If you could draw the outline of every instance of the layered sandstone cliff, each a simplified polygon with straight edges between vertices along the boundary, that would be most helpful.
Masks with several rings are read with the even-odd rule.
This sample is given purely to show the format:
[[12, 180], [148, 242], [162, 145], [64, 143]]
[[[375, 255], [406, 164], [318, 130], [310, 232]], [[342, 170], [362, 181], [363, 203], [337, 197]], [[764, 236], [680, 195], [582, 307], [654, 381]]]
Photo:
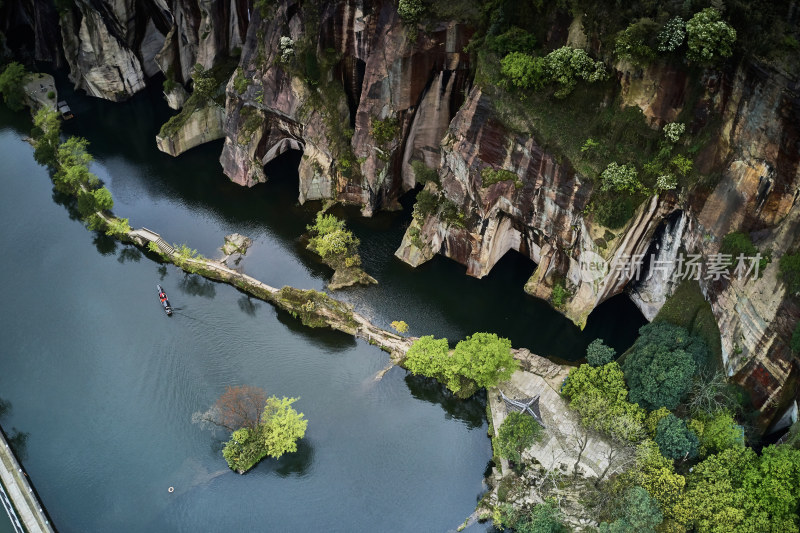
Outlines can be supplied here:
[[[221, 160], [224, 171], [234, 182], [249, 186], [267, 179], [262, 168], [267, 162], [290, 148], [304, 151], [300, 169], [300, 200], [328, 198], [362, 205], [367, 215], [377, 208], [392, 206], [398, 195], [415, 184], [408, 160], [413, 157], [436, 163], [439, 141], [461, 102], [463, 90], [468, 83], [468, 55], [463, 52], [470, 32], [457, 23], [442, 24], [427, 33], [402, 24], [392, 2], [347, 1], [325, 4], [311, 15], [312, 6], [292, 1], [282, 2], [266, 21], [256, 11], [242, 54], [240, 84], [234, 77], [228, 87], [227, 137]], [[375, 130], [383, 125], [382, 133], [376, 136]]]

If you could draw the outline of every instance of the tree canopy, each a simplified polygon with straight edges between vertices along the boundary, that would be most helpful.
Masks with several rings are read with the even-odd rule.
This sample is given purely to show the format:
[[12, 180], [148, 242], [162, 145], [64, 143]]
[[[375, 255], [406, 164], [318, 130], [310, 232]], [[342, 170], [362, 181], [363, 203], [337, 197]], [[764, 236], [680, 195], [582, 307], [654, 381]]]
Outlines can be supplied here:
[[521, 455], [524, 450], [529, 447], [541, 438], [542, 432], [542, 428], [531, 416], [516, 412], [510, 412], [498, 429], [498, 436], [493, 441], [495, 452], [499, 456], [512, 461], [518, 464], [521, 460]]
[[705, 8], [693, 16], [686, 24], [688, 50], [687, 57], [692, 61], [707, 64], [732, 55], [733, 49], [737, 34], [736, 30], [722, 20], [719, 11], [713, 8]]
[[470, 396], [476, 387], [491, 387], [504, 380], [508, 379], [519, 365], [510, 353], [511, 345], [509, 339], [499, 338], [496, 334], [476, 333], [458, 343], [451, 356], [449, 352], [447, 339], [435, 339], [431, 336], [425, 336], [416, 341], [407, 352], [405, 366], [413, 373], [436, 378], [447, 386], [452, 392]]
[[644, 488], [637, 486], [631, 486], [626, 491], [618, 511], [618, 518], [611, 523], [600, 523], [599, 533], [655, 533], [657, 527], [664, 519], [657, 503]]
[[4, 101], [11, 110], [18, 111], [24, 107], [24, 86], [27, 73], [24, 67], [20, 63], [12, 61], [0, 73], [0, 93], [2, 93]]
[[588, 364], [595, 367], [602, 366], [611, 362], [616, 358], [616, 351], [612, 348], [605, 345], [602, 339], [598, 338], [591, 342], [587, 348], [586, 355]]
[[751, 448], [733, 447], [711, 456], [694, 467], [688, 478], [686, 494], [675, 507], [675, 514], [680, 522], [702, 533], [718, 533], [737, 531], [757, 533], [770, 531], [791, 532], [799, 531], [797, 508], [800, 501], [800, 451], [784, 445], [766, 447], [759, 458]]
[[570, 401], [570, 407], [576, 410], [581, 416], [581, 420], [584, 425], [603, 432], [621, 440], [636, 441], [643, 437], [645, 412], [637, 405], [628, 402], [628, 393], [621, 368], [615, 361], [599, 367], [595, 367], [585, 364], [571, 370], [562, 392]]
[[625, 379], [630, 390], [630, 400], [650, 410], [666, 407], [672, 411], [691, 389], [692, 378], [698, 368], [703, 366], [708, 358], [708, 350], [701, 338], [689, 334], [684, 328], [664, 322], [655, 322], [644, 326], [640, 330], [640, 335], [624, 362]]
[[59, 143], [60, 127], [60, 121], [57, 112], [47, 107], [43, 107], [38, 110], [34, 116], [34, 127], [30, 136], [35, 140], [34, 157], [38, 164], [54, 168], [57, 166], [57, 155]]
[[256, 387], [241, 386], [231, 387], [220, 397], [212, 411], [218, 417], [215, 423], [229, 429], [229, 425], [242, 424], [240, 428], [233, 430], [230, 439], [223, 448], [223, 456], [231, 469], [244, 473], [266, 456], [279, 458], [286, 453], [297, 451], [297, 441], [304, 437], [307, 426], [303, 413], [298, 413], [292, 406], [298, 398], [278, 398], [274, 396], [267, 397], [264, 391]]
[[655, 440], [662, 455], [668, 458], [676, 459], [693, 458], [697, 456], [699, 443], [698, 437], [688, 428], [685, 422], [671, 413], [659, 420], [656, 430]]

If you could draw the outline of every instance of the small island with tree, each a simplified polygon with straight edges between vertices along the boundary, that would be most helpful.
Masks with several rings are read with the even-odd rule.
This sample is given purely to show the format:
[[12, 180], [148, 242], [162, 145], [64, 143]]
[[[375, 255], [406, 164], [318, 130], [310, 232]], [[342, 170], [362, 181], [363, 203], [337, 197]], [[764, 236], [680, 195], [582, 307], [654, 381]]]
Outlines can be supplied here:
[[302, 413], [298, 413], [292, 406], [299, 398], [268, 396], [265, 391], [257, 387], [243, 386], [228, 387], [211, 408], [200, 416], [201, 422], [207, 422], [231, 432], [231, 437], [222, 450], [223, 456], [231, 469], [241, 474], [245, 473], [266, 457], [280, 458], [283, 454], [297, 451], [297, 441], [304, 437], [307, 426], [307, 421]]
[[309, 236], [307, 248], [319, 256], [325, 264], [334, 269], [334, 273], [328, 287], [333, 290], [358, 284], [366, 285], [377, 284], [376, 280], [361, 268], [361, 260], [358, 249], [360, 242], [346, 226], [344, 221], [333, 215], [319, 211], [316, 216], [314, 224], [307, 226]]

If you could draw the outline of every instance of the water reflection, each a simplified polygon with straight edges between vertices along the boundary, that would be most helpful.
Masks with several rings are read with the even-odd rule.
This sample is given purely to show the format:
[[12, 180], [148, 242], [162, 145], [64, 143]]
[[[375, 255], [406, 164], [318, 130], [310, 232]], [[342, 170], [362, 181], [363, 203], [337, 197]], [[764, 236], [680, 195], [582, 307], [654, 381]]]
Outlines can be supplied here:
[[356, 346], [357, 340], [353, 336], [327, 328], [310, 328], [302, 324], [300, 320], [294, 317], [286, 311], [278, 310], [277, 317], [278, 321], [291, 331], [292, 334], [300, 336], [311, 342], [315, 346], [330, 352], [340, 352], [348, 350]]
[[114, 237], [108, 236], [100, 232], [94, 232], [93, 243], [99, 253], [104, 256], [113, 255], [117, 253], [117, 241]]
[[434, 379], [415, 375], [409, 373], [404, 379], [413, 397], [419, 400], [440, 405], [444, 410], [448, 419], [452, 418], [463, 422], [470, 429], [480, 428], [485, 420], [486, 398], [485, 391], [481, 390], [468, 400], [462, 400], [455, 397], [445, 386]]
[[238, 299], [238, 305], [241, 311], [250, 316], [255, 316], [257, 310], [262, 304], [255, 302], [250, 296], [244, 295]]
[[[15, 427], [12, 427], [11, 431], [6, 433], [6, 440], [19, 461], [24, 461], [27, 457], [27, 442], [29, 437], [29, 433], [20, 431]], [[0, 398], [0, 422], [3, 422], [12, 410], [12, 406], [11, 402]]]
[[177, 286], [181, 291], [188, 295], [199, 296], [212, 299], [216, 296], [216, 288], [215, 283], [197, 274], [187, 274], [178, 282]]
[[274, 471], [280, 478], [293, 477], [305, 477], [310, 468], [314, 459], [314, 446], [308, 438], [303, 438], [298, 442], [297, 451], [293, 453], [287, 454], [277, 460], [269, 459], [263, 462], [268, 467], [268, 471]]
[[[123, 247], [117, 260], [122, 264], [130, 261], [135, 262], [139, 262], [143, 256], [139, 249], [131, 245]], [[166, 276], [166, 268], [164, 273]]]

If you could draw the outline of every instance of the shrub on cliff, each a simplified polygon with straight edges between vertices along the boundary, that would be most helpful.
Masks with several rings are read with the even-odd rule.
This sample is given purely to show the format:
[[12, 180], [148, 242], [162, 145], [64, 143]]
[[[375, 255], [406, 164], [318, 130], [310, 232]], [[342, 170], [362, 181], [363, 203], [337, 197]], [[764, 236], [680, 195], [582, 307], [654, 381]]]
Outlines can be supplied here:
[[580, 79], [591, 83], [605, 79], [607, 73], [603, 61], [595, 61], [582, 49], [565, 46], [550, 52], [546, 57], [537, 57], [521, 52], [513, 52], [505, 56], [501, 61], [501, 73], [514, 86], [521, 89], [541, 90], [547, 83], [556, 83], [558, 87], [553, 94], [557, 98], [565, 98], [573, 91]]
[[656, 54], [653, 48], [654, 42], [652, 42], [658, 26], [654, 21], [648, 18], [643, 18], [631, 24], [617, 35], [614, 52], [619, 58], [628, 60], [637, 65], [646, 65], [655, 59]]
[[494, 52], [500, 56], [505, 56], [513, 52], [524, 52], [529, 53], [533, 51], [536, 44], [536, 39], [534, 35], [516, 26], [513, 26], [503, 33], [498, 35], [487, 35], [485, 43], [486, 48]]
[[706, 8], [694, 15], [686, 24], [688, 51], [687, 56], [689, 60], [705, 64], [712, 63], [720, 58], [725, 58], [731, 56], [733, 51], [733, 45], [736, 40], [736, 30], [722, 20], [719, 11], [713, 8]]
[[532, 89], [536, 91], [541, 90], [547, 82], [547, 76], [544, 58], [534, 56], [520, 52], [512, 52], [505, 56], [500, 62], [501, 68], [501, 74], [514, 86], [521, 89]]
[[398, 14], [404, 23], [411, 24], [418, 22], [424, 11], [425, 7], [422, 0], [399, 0], [398, 9]]
[[679, 15], [669, 20], [662, 28], [658, 35], [658, 50], [661, 52], [671, 52], [676, 50], [684, 41], [686, 33], [685, 22]]
[[641, 188], [641, 184], [638, 178], [638, 173], [636, 169], [633, 165], [620, 165], [612, 161], [600, 175], [602, 185], [601, 190], [605, 192], [609, 191], [634, 193]]
[[11, 62], [0, 73], [0, 93], [2, 93], [5, 104], [12, 110], [17, 111], [23, 109], [25, 96], [24, 89], [25, 79], [27, 75], [25, 68], [19, 62]]
[[800, 293], [800, 252], [792, 254], [786, 254], [780, 258], [779, 265], [780, 273], [783, 280], [787, 285], [787, 290], [792, 294], [796, 294]]
[[564, 98], [571, 93], [580, 79], [591, 83], [605, 79], [607, 75], [603, 61], [595, 61], [582, 49], [564, 46], [549, 53], [545, 58], [545, 62], [549, 79], [561, 86], [554, 93], [555, 98]]

